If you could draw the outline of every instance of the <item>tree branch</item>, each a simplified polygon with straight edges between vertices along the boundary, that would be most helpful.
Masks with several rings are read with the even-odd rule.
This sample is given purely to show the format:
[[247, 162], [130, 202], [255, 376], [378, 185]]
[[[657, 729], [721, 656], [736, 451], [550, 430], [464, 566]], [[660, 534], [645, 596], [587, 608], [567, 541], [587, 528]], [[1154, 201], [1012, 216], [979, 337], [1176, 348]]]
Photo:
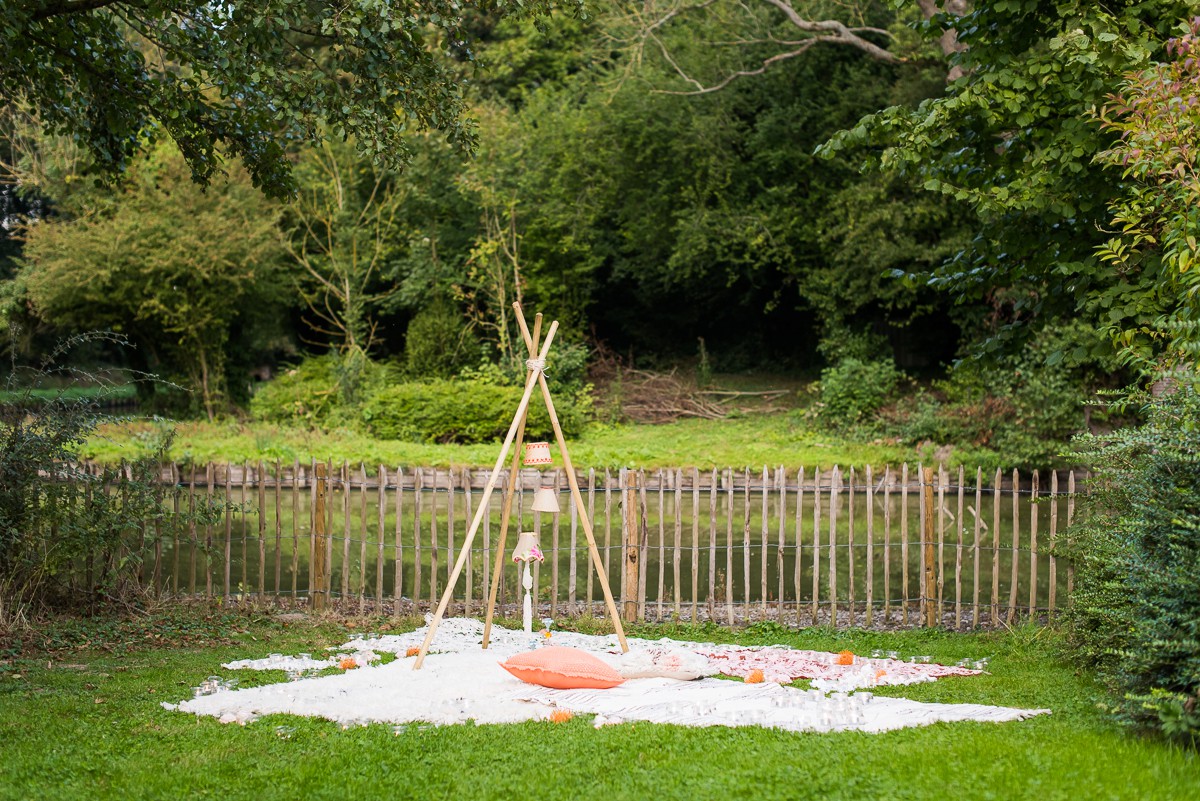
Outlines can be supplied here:
[[108, 6], [121, 4], [122, 0], [59, 0], [59, 2], [46, 2], [41, 9], [33, 13], [32, 19], [40, 20], [55, 16], [85, 12], [102, 8]]
[[[764, 58], [758, 68], [733, 71], [715, 84], [706, 85], [688, 72], [674, 57], [657, 33], [668, 23], [685, 12], [697, 11], [712, 5], [715, 0], [706, 0], [694, 5], [675, 5], [652, 22], [641, 22], [636, 49], [638, 58], [646, 42], [652, 42], [672, 70], [682, 79], [695, 88], [686, 91], [654, 90], [659, 94], [696, 95], [718, 91], [738, 78], [763, 74], [771, 66], [802, 54], [815, 44], [828, 43], [847, 45], [862, 51], [874, 59], [887, 63], [901, 63], [905, 60], [863, 36], [869, 34], [891, 37], [889, 31], [869, 26], [852, 26], [835, 19], [815, 20], [804, 18], [794, 8], [791, 0], [759, 0], [782, 12], [788, 24], [807, 36], [792, 40], [780, 39], [769, 33], [764, 38], [733, 42], [735, 45], [769, 43], [790, 49]], [[738, 3], [748, 16], [754, 16], [754, 11], [748, 4]]]

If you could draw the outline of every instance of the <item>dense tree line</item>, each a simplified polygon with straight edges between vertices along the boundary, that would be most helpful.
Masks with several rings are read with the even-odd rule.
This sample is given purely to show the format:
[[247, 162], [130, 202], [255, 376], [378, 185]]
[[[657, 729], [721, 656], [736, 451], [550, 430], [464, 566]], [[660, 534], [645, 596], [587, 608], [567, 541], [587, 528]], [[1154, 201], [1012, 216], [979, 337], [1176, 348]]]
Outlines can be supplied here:
[[[1144, 269], [1157, 250], [1143, 238], [1137, 264], [1111, 269], [1120, 245], [1104, 260], [1105, 230], [1132, 182], [1113, 166], [1119, 111], [1102, 112], [1137, 71], [1166, 58], [1165, 40], [1186, 14], [1186, 2], [1135, 2], [1111, 11], [1091, 4], [841, 2], [765, 0], [758, 4], [596, 4], [528, 20], [478, 8], [407, 30], [422, 46], [395, 51], [408, 62], [384, 69], [377, 57], [395, 44], [384, 8], [361, 2], [359, 30], [337, 15], [316, 17], [322, 36], [307, 34], [300, 3], [278, 16], [235, 13], [238, 61], [212, 67], [211, 81], [243, 93], [223, 104], [195, 92], [198, 68], [185, 59], [207, 52], [212, 20], [189, 27], [169, 3], [149, 4], [131, 18], [102, 21], [109, 4], [72, 16], [67, 4], [33, 3], [4, 33], [36, 38], [37, 70], [0, 75], [19, 99], [5, 108], [5, 140], [18, 191], [5, 194], [24, 249], [5, 260], [4, 308], [25, 329], [118, 328], [139, 344], [139, 363], [200, 391], [200, 411], [242, 401], [250, 367], [335, 347], [353, 375], [355, 360], [383, 359], [440, 376], [518, 356], [506, 306], [516, 298], [559, 317], [575, 341], [591, 336], [642, 359], [692, 357], [701, 339], [719, 367], [806, 367], [851, 356], [894, 357], [904, 368], [931, 368], [962, 353], [1081, 316], [1093, 322], [1048, 357], [1078, 363], [1111, 356], [1115, 345], [1152, 363], [1190, 320], [1172, 287], [1179, 270]], [[180, 65], [111, 75], [136, 88], [111, 111], [129, 130], [161, 144], [113, 146], [77, 112], [98, 88], [73, 59], [62, 60], [60, 23], [113, 49], [125, 40]], [[214, 122], [241, 113], [249, 126], [308, 68], [329, 100], [356, 86], [358, 106], [286, 104], [277, 124], [260, 126], [264, 151]], [[422, 129], [378, 120], [386, 103], [399, 104]], [[271, 77], [251, 63], [274, 48], [290, 52]], [[185, 131], [171, 126], [174, 103], [194, 114]], [[415, 76], [414, 96], [394, 97], [395, 83]], [[1190, 248], [1187, 218], [1173, 243]], [[359, 35], [356, 63], [340, 50]], [[33, 100], [61, 99], [51, 111]]]

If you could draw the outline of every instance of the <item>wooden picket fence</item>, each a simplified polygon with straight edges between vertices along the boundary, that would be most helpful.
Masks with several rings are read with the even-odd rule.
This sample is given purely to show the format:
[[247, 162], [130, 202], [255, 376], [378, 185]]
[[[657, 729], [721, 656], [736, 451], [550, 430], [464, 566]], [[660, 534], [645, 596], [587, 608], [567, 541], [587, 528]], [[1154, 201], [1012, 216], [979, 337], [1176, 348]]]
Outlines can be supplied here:
[[[1054, 551], [1054, 544], [1075, 513], [1077, 473], [953, 471], [906, 465], [823, 470], [756, 469], [581, 470], [578, 479], [594, 529], [602, 565], [623, 616], [629, 620], [711, 620], [732, 626], [769, 618], [789, 625], [998, 627], [1023, 619], [1048, 620], [1070, 600], [1073, 572]], [[169, 532], [148, 527], [138, 538], [144, 585], [163, 596], [222, 598], [226, 603], [303, 605], [399, 615], [422, 613], [438, 602], [489, 477], [489, 470], [376, 467], [318, 464], [265, 464], [163, 470], [175, 509], [193, 508], [205, 500], [225, 505], [222, 523]], [[505, 548], [511, 550], [519, 530], [537, 531], [547, 560], [534, 573], [540, 611], [552, 617], [605, 613], [578, 514], [561, 471], [524, 471], [515, 490], [514, 510], [525, 510], [537, 485], [557, 487], [563, 508], [559, 513], [515, 512]], [[478, 615], [487, 599], [507, 474], [494, 491], [454, 594], [450, 613]], [[518, 600], [516, 569], [505, 559], [498, 614], [512, 613]]]

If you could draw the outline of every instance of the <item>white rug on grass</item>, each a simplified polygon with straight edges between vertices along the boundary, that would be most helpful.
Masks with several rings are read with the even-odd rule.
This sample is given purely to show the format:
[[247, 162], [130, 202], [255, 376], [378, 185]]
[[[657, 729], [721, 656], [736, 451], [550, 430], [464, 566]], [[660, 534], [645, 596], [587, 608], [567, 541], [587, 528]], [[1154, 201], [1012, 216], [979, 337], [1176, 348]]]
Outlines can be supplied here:
[[[696, 726], [763, 726], [795, 731], [849, 731], [878, 732], [939, 722], [966, 721], [1003, 722], [1049, 713], [1047, 709], [1025, 709], [969, 704], [929, 704], [906, 699], [877, 697], [865, 689], [855, 692], [796, 689], [769, 682], [753, 684], [707, 677], [689, 682], [658, 678], [631, 679], [616, 688], [604, 690], [553, 690], [521, 682], [497, 663], [532, 646], [531, 640], [520, 632], [493, 627], [490, 649], [481, 650], [482, 624], [475, 620], [451, 619], [442, 622], [421, 671], [412, 670], [415, 657], [401, 656], [424, 639], [425, 628], [402, 635], [357, 638], [333, 650], [331, 659], [296, 658], [295, 666], [309, 668], [337, 664], [343, 655], [355, 655], [362, 667], [339, 674], [242, 689], [223, 689], [219, 682], [194, 698], [163, 707], [245, 724], [262, 715], [279, 713], [326, 718], [347, 726], [374, 723], [404, 724], [424, 722], [441, 725], [472, 721], [481, 724], [547, 720], [555, 709], [595, 715], [595, 726], [637, 721]], [[559, 632], [552, 636], [553, 645], [582, 648], [619, 667], [621, 662], [616, 638]], [[290, 656], [226, 663], [226, 669], [288, 669]], [[657, 655], [699, 644], [629, 639], [631, 650], [653, 650]], [[402, 655], [388, 665], [377, 665], [371, 656], [380, 652]], [[853, 689], [854, 680], [865, 681], [863, 672], [843, 680], [842, 687]]]

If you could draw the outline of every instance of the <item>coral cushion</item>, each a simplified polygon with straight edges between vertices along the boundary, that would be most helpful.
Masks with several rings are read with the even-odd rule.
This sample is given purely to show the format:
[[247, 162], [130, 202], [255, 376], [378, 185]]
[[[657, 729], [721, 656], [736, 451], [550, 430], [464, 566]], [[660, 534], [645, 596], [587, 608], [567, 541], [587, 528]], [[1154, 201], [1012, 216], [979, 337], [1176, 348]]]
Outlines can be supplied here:
[[621, 685], [624, 680], [618, 672], [599, 659], [579, 649], [563, 647], [548, 647], [516, 655], [499, 665], [514, 676], [529, 683], [556, 689], [605, 689]]

